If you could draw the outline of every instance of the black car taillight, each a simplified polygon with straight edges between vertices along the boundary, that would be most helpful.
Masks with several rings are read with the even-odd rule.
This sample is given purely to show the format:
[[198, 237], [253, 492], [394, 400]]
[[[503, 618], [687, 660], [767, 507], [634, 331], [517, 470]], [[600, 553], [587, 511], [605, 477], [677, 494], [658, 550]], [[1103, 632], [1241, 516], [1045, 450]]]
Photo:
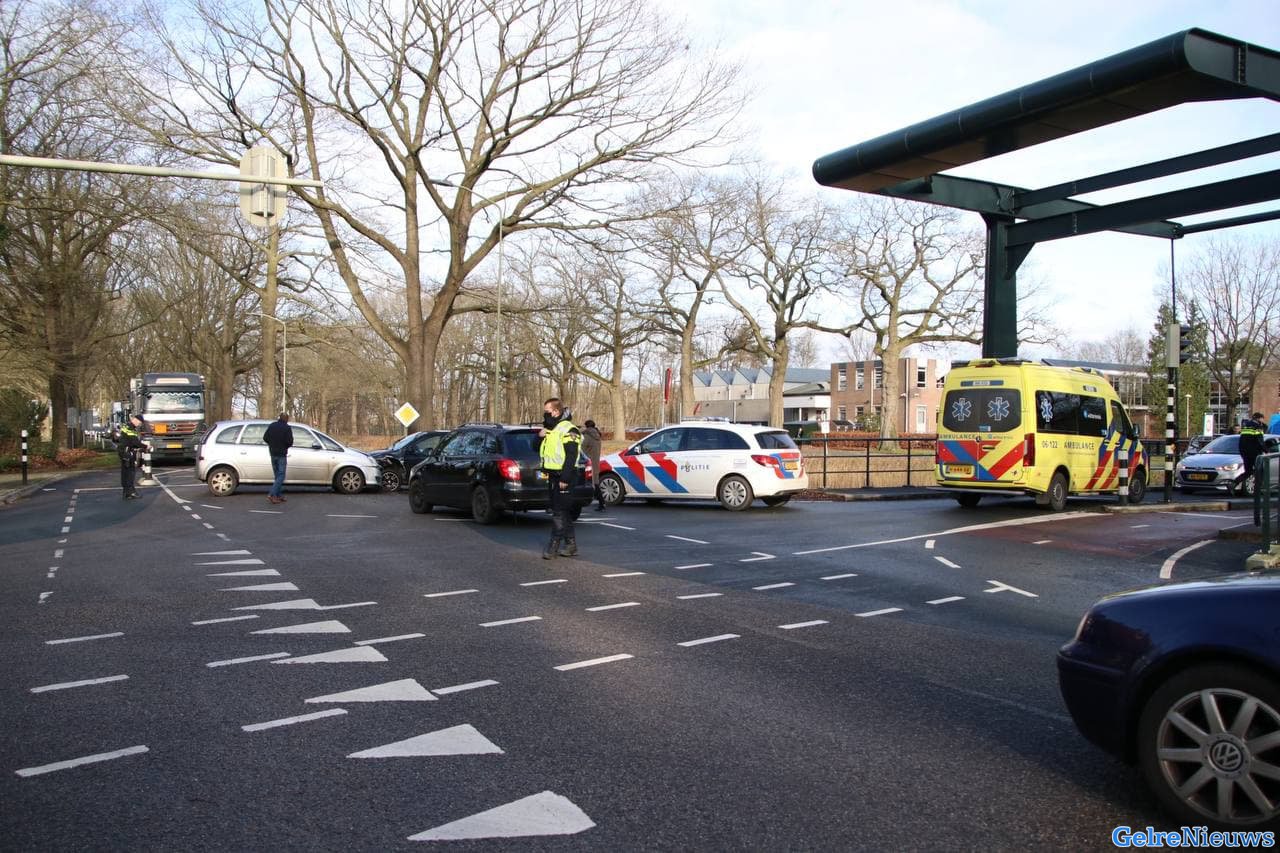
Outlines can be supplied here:
[[521, 481], [521, 470], [520, 463], [514, 459], [504, 458], [497, 461], [497, 468], [501, 477], [506, 480], [518, 483]]

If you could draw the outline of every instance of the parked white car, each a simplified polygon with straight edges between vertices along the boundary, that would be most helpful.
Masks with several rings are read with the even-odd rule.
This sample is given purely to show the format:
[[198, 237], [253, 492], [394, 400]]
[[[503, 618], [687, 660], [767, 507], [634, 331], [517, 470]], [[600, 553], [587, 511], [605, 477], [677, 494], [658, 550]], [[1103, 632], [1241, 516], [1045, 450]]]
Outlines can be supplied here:
[[599, 487], [606, 504], [615, 505], [630, 497], [649, 500], [669, 498], [718, 500], [727, 510], [744, 510], [758, 497], [771, 507], [786, 503], [793, 495], [809, 487], [802, 453], [786, 430], [713, 421], [686, 421], [658, 429], [622, 452], [601, 457]]
[[[219, 421], [204, 435], [197, 451], [196, 476], [215, 496], [222, 497], [233, 494], [240, 484], [272, 484], [273, 475], [268, 448], [263, 439], [269, 420]], [[380, 486], [381, 466], [368, 454], [345, 446], [321, 432], [304, 424], [289, 423], [295, 441], [288, 452], [285, 485], [327, 485], [341, 493], [356, 494], [371, 486]]]

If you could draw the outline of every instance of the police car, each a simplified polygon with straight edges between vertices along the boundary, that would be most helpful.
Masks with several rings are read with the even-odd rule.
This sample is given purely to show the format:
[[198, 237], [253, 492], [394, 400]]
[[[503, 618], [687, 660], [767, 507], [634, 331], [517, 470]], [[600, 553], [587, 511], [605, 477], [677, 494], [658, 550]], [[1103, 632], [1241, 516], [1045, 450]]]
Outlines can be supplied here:
[[758, 496], [770, 508], [784, 504], [793, 496], [809, 487], [802, 453], [786, 430], [711, 421], [684, 421], [679, 424], [662, 427], [620, 453], [603, 456], [600, 462], [599, 489], [606, 505], [617, 505], [629, 497], [645, 499], [715, 499], [732, 512], [746, 509]]

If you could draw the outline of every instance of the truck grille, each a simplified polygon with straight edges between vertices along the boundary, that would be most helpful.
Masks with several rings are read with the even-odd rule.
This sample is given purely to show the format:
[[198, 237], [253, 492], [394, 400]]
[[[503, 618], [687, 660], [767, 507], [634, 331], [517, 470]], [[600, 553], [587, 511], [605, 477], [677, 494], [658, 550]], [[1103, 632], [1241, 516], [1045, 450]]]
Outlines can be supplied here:
[[198, 423], [192, 421], [181, 421], [183, 422], [157, 423], [151, 427], [152, 434], [169, 436], [176, 435], [193, 435], [197, 430]]

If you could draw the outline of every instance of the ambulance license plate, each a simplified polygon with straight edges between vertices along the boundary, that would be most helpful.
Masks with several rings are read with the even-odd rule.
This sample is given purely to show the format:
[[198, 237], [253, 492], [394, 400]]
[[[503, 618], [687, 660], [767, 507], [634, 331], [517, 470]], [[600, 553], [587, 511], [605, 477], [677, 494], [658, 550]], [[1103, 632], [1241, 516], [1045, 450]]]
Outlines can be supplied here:
[[974, 475], [974, 467], [971, 465], [947, 465], [945, 468], [945, 473], [948, 477], [965, 478], [972, 478]]

